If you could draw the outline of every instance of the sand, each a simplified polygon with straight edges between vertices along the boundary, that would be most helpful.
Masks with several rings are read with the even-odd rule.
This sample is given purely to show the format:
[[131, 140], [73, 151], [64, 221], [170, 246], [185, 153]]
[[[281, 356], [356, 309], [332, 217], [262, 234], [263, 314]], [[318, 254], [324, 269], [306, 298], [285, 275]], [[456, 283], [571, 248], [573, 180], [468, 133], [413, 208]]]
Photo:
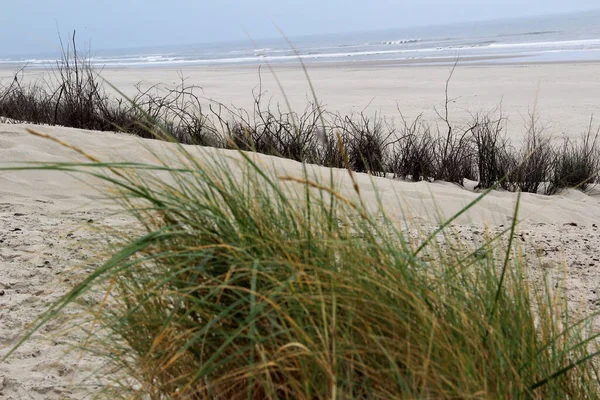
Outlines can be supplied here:
[[[31, 321], [97, 265], [103, 241], [100, 227], [107, 226], [120, 230], [135, 229], [130, 218], [117, 212], [116, 206], [106, 199], [98, 182], [77, 175], [55, 172], [0, 172], [0, 358], [16, 342]], [[532, 261], [532, 276], [538, 280], [545, 274], [553, 284], [564, 274], [564, 287], [573, 305], [572, 313], [597, 311], [600, 304], [597, 292], [600, 275], [600, 190], [593, 189], [589, 194], [571, 190], [552, 197], [528, 194], [522, 196], [520, 225], [516, 240]], [[505, 109], [514, 113], [527, 112], [538, 94], [538, 108], [542, 114], [553, 118], [554, 125], [584, 129], [595, 105], [593, 96], [600, 85], [600, 74], [593, 64], [523, 65], [484, 67], [464, 67], [457, 70], [452, 85], [458, 104], [477, 106], [484, 109], [494, 106], [503, 95]], [[443, 101], [443, 89], [448, 67], [402, 68], [366, 66], [349, 67], [317, 66], [309, 70], [323, 102], [340, 111], [358, 110], [374, 99], [370, 107], [392, 115], [397, 101], [414, 114]], [[7, 362], [0, 362], [0, 399], [81, 399], [88, 390], [94, 391], [97, 381], [87, 378], [103, 361], [75, 353], [63, 354], [71, 345], [84, 339], [55, 322], [40, 331]], [[147, 148], [167, 157], [172, 153], [171, 145], [120, 134], [85, 131], [67, 128], [0, 124], [0, 166], [29, 161], [81, 161], [81, 157], [54, 143], [27, 134], [24, 129], [29, 126], [79, 147], [104, 160], [154, 161]], [[381, 198], [388, 214], [400, 221], [409, 220], [412, 231], [433, 229], [438, 221], [448, 218], [478, 195], [455, 185], [442, 182], [428, 183], [410, 183], [358, 174], [357, 179], [365, 202], [374, 210], [377, 197]], [[514, 211], [516, 194], [496, 191], [453, 224], [452, 229], [462, 238], [476, 243], [482, 241], [486, 231], [495, 232], [507, 227]], [[256, 84], [256, 71], [248, 67], [219, 70], [196, 68], [183, 71], [195, 83], [203, 85], [207, 97], [246, 106], [252, 101], [247, 92]], [[105, 77], [122, 87], [139, 80], [168, 82], [168, 77], [177, 78], [176, 70], [105, 70]], [[306, 89], [301, 70], [283, 67], [279, 75], [294, 103], [302, 101]], [[259, 161], [280, 175], [301, 175], [300, 165], [292, 161], [257, 155]], [[335, 179], [343, 194], [351, 196], [354, 190], [346, 172], [335, 170]], [[238, 155], [230, 151], [189, 148], [201, 157], [228, 156], [234, 161]], [[263, 87], [275, 93], [271, 80], [265, 76]], [[328, 169], [314, 168], [312, 174], [326, 177]]]
[[[470, 113], [485, 112], [501, 107], [508, 120], [508, 134], [519, 139], [529, 112], [536, 111], [542, 124], [547, 125], [550, 133], [559, 136], [579, 137], [587, 128], [592, 115], [598, 111], [597, 95], [600, 91], [600, 64], [573, 63], [569, 64], [521, 64], [488, 66], [482, 65], [458, 65], [449, 84], [450, 118], [458, 124], [468, 121]], [[432, 123], [439, 122], [434, 109], [442, 110], [445, 100], [445, 86], [452, 66], [422, 66], [396, 67], [387, 63], [357, 63], [353, 64], [318, 64], [309, 66], [309, 74], [318, 99], [328, 109], [346, 114], [364, 111], [371, 115], [377, 113], [399, 123], [399, 110], [409, 120], [421, 114]], [[253, 89], [257, 94], [262, 87], [263, 99], [272, 98], [273, 103], [285, 103], [273, 75], [266, 66], [260, 67], [246, 67], [210, 68], [190, 67], [178, 69], [159, 69], [105, 70], [102, 76], [129, 94], [135, 83], [153, 84], [160, 83], [174, 84], [178, 82], [178, 74], [186, 78], [186, 83], [202, 86], [205, 98], [251, 110], [253, 103]], [[302, 110], [312, 96], [304, 72], [296, 66], [282, 66], [273, 68], [294, 110]]]

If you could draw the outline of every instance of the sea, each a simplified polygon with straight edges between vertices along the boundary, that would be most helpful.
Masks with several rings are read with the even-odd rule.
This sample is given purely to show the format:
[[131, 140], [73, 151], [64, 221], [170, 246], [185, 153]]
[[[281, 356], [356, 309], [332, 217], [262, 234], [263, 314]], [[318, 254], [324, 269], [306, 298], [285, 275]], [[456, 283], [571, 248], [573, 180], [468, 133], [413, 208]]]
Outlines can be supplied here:
[[[580, 13], [556, 15], [531, 18], [507, 19], [434, 26], [390, 29], [312, 36], [235, 41], [110, 50], [94, 50], [88, 53], [89, 59], [94, 65], [102, 67], [171, 67], [201, 65], [207, 66], [299, 63], [299, 58], [305, 63], [337, 63], [382, 62], [388, 64], [442, 64], [451, 63], [458, 59], [462, 63], [532, 63], [600, 60], [600, 10]], [[0, 58], [0, 66], [13, 66], [44, 67], [56, 63], [59, 55], [41, 54]]]

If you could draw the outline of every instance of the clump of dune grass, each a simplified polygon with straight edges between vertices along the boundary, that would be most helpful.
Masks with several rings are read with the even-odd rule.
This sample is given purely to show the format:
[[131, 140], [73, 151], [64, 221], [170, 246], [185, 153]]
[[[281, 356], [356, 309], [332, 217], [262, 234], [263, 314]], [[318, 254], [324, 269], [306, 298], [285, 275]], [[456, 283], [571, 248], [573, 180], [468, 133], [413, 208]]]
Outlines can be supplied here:
[[[478, 250], [466, 243], [440, 244], [438, 237], [453, 243], [447, 220], [434, 233], [415, 242], [408, 239], [381, 204], [368, 208], [356, 183], [354, 193], [339, 193], [332, 180], [319, 180], [307, 164], [301, 176], [288, 176], [267, 159], [240, 152], [221, 153], [210, 150], [197, 152], [173, 145], [174, 156], [160, 165], [103, 163], [88, 154], [89, 164], [51, 164], [27, 168], [56, 169], [89, 174], [113, 184], [117, 201], [140, 222], [143, 232], [111, 249], [110, 257], [39, 319], [38, 329], [85, 293], [101, 299], [89, 311], [88, 324], [82, 324], [89, 336], [82, 350], [105, 357], [111, 382], [104, 391], [113, 398], [186, 399], [251, 399], [529, 398], [600, 398], [597, 370], [591, 360], [598, 353], [589, 318], [571, 322], [559, 294], [528, 281], [528, 268], [533, 260], [527, 259], [512, 241], [518, 217], [518, 196], [513, 221], [506, 238], [491, 238]], [[459, 214], [484, 197], [484, 193]], [[345, 179], [355, 180], [349, 170]]]

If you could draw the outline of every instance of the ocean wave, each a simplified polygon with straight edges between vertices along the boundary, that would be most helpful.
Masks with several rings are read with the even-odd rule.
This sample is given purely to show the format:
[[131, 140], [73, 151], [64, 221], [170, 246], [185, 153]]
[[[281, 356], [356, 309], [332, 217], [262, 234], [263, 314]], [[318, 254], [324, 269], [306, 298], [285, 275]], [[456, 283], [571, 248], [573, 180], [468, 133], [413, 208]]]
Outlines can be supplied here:
[[[345, 59], [375, 56], [386, 56], [406, 54], [416, 54], [438, 52], [438, 49], [432, 48], [414, 49], [372, 50], [349, 52], [331, 52], [327, 53], [319, 52], [308, 52], [298, 55], [293, 54], [289, 55], [265, 55], [241, 57], [228, 57], [209, 59], [193, 59], [165, 60], [153, 63], [153, 65], [202, 65], [225, 64], [253, 64], [263, 62], [270, 62], [274, 63], [295, 61], [299, 59], [306, 60], [322, 60]], [[140, 66], [148, 63], [133, 62], [129, 63], [119, 62], [117, 63], [105, 63], [104, 66]], [[447, 47], [442, 50], [448, 50]]]
[[478, 42], [459, 45], [455, 45], [444, 47], [438, 47], [438, 49], [475, 49], [485, 47], [489, 47], [494, 44], [498, 42], [494, 40], [487, 40], [489, 41], [484, 41]]
[[261, 48], [259, 49], [254, 49], [254, 55], [259, 56], [265, 55], [273, 50], [270, 48]]
[[95, 63], [110, 62], [120, 61], [127, 62], [135, 61], [142, 62], [151, 62], [172, 61], [182, 57], [177, 57], [172, 55], [154, 54], [150, 54], [148, 55], [137, 55], [115, 56], [95, 56], [88, 59], [90, 61]]
[[19, 59], [8, 59], [0, 60], [0, 63], [7, 65], [36, 65], [34, 66], [41, 65], [54, 65], [60, 60], [54, 59], [45, 59], [25, 58]]
[[377, 44], [390, 45], [395, 45], [404, 44], [417, 43], [421, 41], [421, 39], [399, 39], [401, 40], [397, 40], [383, 41]]

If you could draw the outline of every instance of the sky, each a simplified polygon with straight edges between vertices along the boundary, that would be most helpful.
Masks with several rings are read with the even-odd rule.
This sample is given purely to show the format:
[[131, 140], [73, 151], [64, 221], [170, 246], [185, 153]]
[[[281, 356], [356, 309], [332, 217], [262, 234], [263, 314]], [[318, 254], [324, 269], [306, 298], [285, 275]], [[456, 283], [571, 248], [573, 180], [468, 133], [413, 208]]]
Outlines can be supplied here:
[[77, 37], [96, 50], [200, 43], [247, 39], [248, 35], [256, 39], [280, 36], [273, 21], [290, 37], [298, 36], [432, 25], [503, 18], [521, 17], [596, 9], [600, 8], [599, 0], [297, 0], [72, 0], [0, 0], [0, 21], [0, 55], [47, 53], [54, 52], [58, 43], [58, 31], [68, 37], [68, 32], [77, 31]]

